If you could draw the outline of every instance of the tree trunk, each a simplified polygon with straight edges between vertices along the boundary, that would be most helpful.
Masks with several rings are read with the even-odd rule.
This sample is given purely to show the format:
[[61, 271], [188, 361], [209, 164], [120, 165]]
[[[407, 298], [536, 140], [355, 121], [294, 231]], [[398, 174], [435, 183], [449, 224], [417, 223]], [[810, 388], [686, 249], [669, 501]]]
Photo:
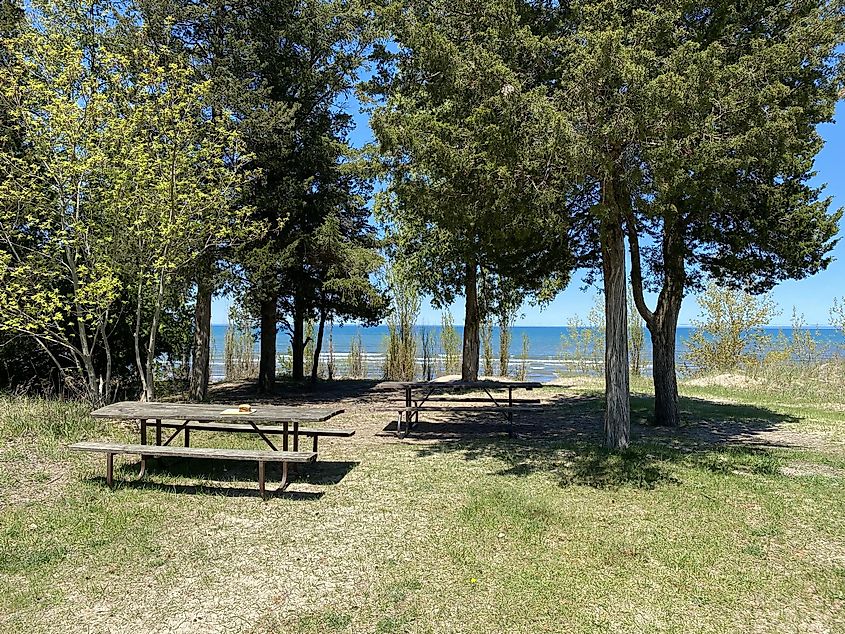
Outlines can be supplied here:
[[292, 359], [292, 379], [301, 381], [304, 377], [304, 350], [305, 346], [304, 337], [304, 325], [305, 317], [301, 298], [297, 296], [294, 300], [293, 327], [293, 333], [291, 345], [293, 358]]
[[655, 394], [655, 421], [656, 425], [674, 427], [679, 426], [680, 420], [676, 366], [676, 336], [677, 324], [680, 306], [680, 301], [667, 311], [657, 311], [654, 327], [649, 327], [652, 341], [653, 359], [653, 378]]
[[276, 298], [268, 300], [262, 300], [260, 307], [260, 350], [258, 390], [261, 394], [271, 394], [274, 390], [276, 371], [276, 346], [278, 317]]
[[630, 432], [629, 365], [627, 339], [627, 305], [624, 234], [617, 220], [604, 220], [601, 239], [604, 284], [606, 331], [605, 361], [606, 399], [605, 426], [605, 446], [616, 451], [624, 449], [629, 445]]
[[325, 310], [320, 310], [320, 318], [312, 365], [311, 372], [311, 380], [312, 384], [316, 383], [318, 377], [319, 361], [323, 340], [325, 323], [326, 319]]
[[465, 295], [466, 303], [463, 338], [462, 381], [478, 381], [480, 350], [480, 312], [477, 291], [477, 269], [475, 263], [471, 262], [466, 264], [465, 283]]
[[197, 283], [197, 293], [194, 318], [194, 337], [189, 392], [189, 400], [196, 402], [206, 401], [207, 397], [210, 375], [210, 344], [211, 322], [211, 308], [214, 289], [210, 279], [210, 272], [208, 276], [202, 275]]

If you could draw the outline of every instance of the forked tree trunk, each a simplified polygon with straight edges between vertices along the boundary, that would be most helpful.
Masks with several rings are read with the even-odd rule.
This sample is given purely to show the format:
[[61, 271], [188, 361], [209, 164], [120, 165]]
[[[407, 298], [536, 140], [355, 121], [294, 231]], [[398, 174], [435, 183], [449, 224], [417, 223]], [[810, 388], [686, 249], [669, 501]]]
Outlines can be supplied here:
[[656, 425], [674, 427], [680, 425], [680, 418], [676, 366], [676, 335], [678, 316], [678, 310], [671, 310], [664, 313], [658, 312], [655, 317], [654, 325], [649, 327], [652, 341], [653, 357], [653, 378], [655, 394], [655, 421]]
[[270, 394], [274, 390], [276, 371], [276, 360], [277, 318], [277, 305], [275, 299], [261, 301], [260, 309], [260, 344], [259, 377], [258, 387], [261, 394]]
[[189, 400], [196, 402], [206, 401], [210, 376], [210, 344], [212, 299], [214, 290], [209, 275], [201, 275], [197, 283], [197, 293], [194, 318], [194, 330], [193, 353], [191, 368], [189, 392]]
[[326, 317], [325, 311], [321, 309], [317, 337], [315, 344], [311, 373], [311, 380], [312, 384], [316, 383], [318, 376], [320, 355], [323, 342]]
[[304, 377], [304, 351], [305, 347], [304, 336], [304, 325], [305, 317], [301, 297], [294, 297], [293, 329], [291, 345], [292, 353], [292, 379], [301, 381]]
[[632, 219], [628, 224], [628, 236], [632, 267], [632, 286], [635, 304], [651, 335], [653, 367], [652, 372], [655, 395], [654, 419], [656, 425], [674, 427], [680, 424], [676, 363], [676, 331], [686, 283], [684, 230], [680, 216], [665, 218], [662, 238], [663, 280], [655, 311], [651, 312], [646, 305], [643, 290], [643, 278], [638, 234]]
[[605, 446], [614, 450], [626, 449], [630, 439], [630, 424], [629, 373], [627, 338], [627, 309], [624, 236], [621, 226], [612, 220], [603, 221], [601, 240], [605, 298], [606, 330], [605, 362], [606, 398], [605, 427]]
[[463, 339], [462, 381], [478, 381], [480, 350], [480, 313], [477, 290], [477, 266], [473, 262], [466, 265], [465, 274], [465, 294], [466, 302]]

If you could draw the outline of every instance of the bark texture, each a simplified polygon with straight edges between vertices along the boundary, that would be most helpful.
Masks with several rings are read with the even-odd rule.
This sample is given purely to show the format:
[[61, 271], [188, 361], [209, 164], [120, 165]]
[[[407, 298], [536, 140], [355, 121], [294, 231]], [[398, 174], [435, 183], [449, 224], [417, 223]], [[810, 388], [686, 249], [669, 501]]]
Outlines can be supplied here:
[[478, 300], [477, 281], [477, 268], [475, 263], [467, 263], [465, 271], [465, 293], [466, 303], [463, 338], [462, 381], [478, 381], [480, 349], [480, 309]]
[[260, 348], [258, 389], [261, 394], [271, 394], [274, 389], [276, 373], [276, 360], [277, 352], [276, 348], [277, 328], [277, 308], [275, 299], [261, 301], [260, 309]]
[[194, 336], [189, 391], [189, 401], [200, 402], [206, 400], [210, 378], [210, 349], [211, 311], [213, 292], [213, 285], [207, 280], [200, 279], [198, 283], [194, 319]]
[[619, 223], [611, 219], [603, 222], [602, 229], [602, 253], [605, 299], [606, 329], [605, 363], [606, 395], [605, 428], [605, 446], [614, 450], [626, 449], [630, 439], [630, 417], [628, 347], [627, 342], [627, 308], [624, 233]]

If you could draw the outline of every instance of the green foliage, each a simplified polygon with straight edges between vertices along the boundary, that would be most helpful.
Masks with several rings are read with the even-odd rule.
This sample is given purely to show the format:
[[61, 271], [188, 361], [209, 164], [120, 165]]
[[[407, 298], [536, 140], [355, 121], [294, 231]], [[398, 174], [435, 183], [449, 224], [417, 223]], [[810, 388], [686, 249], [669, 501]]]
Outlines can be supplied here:
[[603, 372], [604, 364], [605, 329], [603, 296], [596, 295], [586, 321], [578, 315], [574, 315], [568, 320], [566, 332], [561, 335], [560, 351], [559, 356], [564, 363], [564, 368], [574, 368], [576, 374], [585, 375], [591, 375]]
[[644, 323], [635, 305], [632, 289], [629, 286], [628, 295], [628, 340], [630, 367], [631, 375], [638, 376], [642, 375], [643, 354], [645, 331]]
[[256, 338], [252, 321], [241, 309], [234, 307], [230, 310], [228, 326], [224, 340], [223, 360], [225, 377], [227, 381], [237, 381], [254, 378], [257, 374], [257, 363], [255, 353]]
[[[396, 252], [438, 307], [448, 307], [456, 296], [464, 294], [468, 267], [483, 276], [501, 277], [525, 295], [548, 295], [567, 283], [574, 259], [570, 255], [569, 228], [550, 212], [563, 204], [558, 188], [547, 186], [557, 173], [538, 174], [548, 166], [548, 158], [558, 150], [551, 107], [543, 96], [549, 92], [530, 83], [543, 70], [533, 66], [542, 45], [521, 22], [519, 4], [503, 1], [486, 2], [437, 0], [431, 3], [391, 2], [382, 14], [394, 46], [381, 51], [382, 71], [366, 85], [379, 100], [370, 122], [378, 143], [373, 149], [378, 169], [390, 179], [388, 189], [377, 196], [376, 214], [385, 222]], [[508, 64], [518, 59], [528, 63], [516, 69]]]
[[420, 308], [420, 298], [418, 285], [394, 267], [388, 270], [388, 280], [393, 296], [393, 309], [387, 319], [388, 333], [384, 372], [384, 378], [389, 380], [410, 381], [414, 379], [416, 374], [416, 338], [414, 334], [415, 327]]
[[762, 330], [778, 312], [775, 304], [769, 295], [755, 296], [743, 291], [720, 287], [711, 282], [698, 298], [702, 316], [692, 322], [695, 328], [687, 344], [686, 360], [700, 372], [733, 370], [758, 364], [762, 358], [763, 352], [771, 346], [771, 339]]
[[845, 298], [840, 299], [835, 297], [830, 312], [830, 324], [836, 328], [845, 336]]
[[364, 352], [363, 341], [359, 330], [352, 339], [350, 345], [350, 349], [348, 355], [348, 377], [356, 379], [366, 378], [366, 368], [364, 358]]
[[313, 364], [313, 359], [316, 346], [315, 341], [315, 322], [311, 319], [305, 320], [304, 329], [304, 337], [305, 345], [303, 349], [303, 362], [305, 374], [310, 376]]
[[446, 309], [441, 316], [441, 327], [440, 340], [443, 357], [444, 373], [448, 375], [460, 374], [461, 358], [460, 339], [454, 325], [454, 320], [450, 311]]

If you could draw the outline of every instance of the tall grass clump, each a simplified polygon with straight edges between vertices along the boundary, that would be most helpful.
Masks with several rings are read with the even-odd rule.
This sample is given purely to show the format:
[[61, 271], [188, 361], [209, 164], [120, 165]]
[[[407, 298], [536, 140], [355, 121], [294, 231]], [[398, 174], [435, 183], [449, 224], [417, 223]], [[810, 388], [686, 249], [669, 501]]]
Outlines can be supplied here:
[[494, 376], [493, 347], [493, 323], [489, 318], [485, 318], [482, 322], [480, 331], [483, 362], [484, 363], [483, 370], [484, 375], [489, 376]]
[[255, 378], [258, 374], [258, 363], [254, 353], [256, 338], [251, 321], [242, 310], [234, 308], [230, 311], [228, 327], [224, 339], [224, 348], [223, 352], [224, 370], [226, 380], [233, 381]]
[[407, 276], [393, 268], [389, 268], [387, 275], [387, 279], [393, 294], [393, 308], [387, 319], [388, 332], [385, 357], [384, 376], [387, 380], [410, 381], [414, 379], [416, 371], [416, 346], [415, 327], [420, 309], [420, 298], [418, 286]]
[[316, 325], [314, 320], [309, 319], [304, 322], [304, 328], [303, 335], [305, 344], [303, 348], [303, 367], [305, 376], [310, 376], [314, 363], [314, 355], [316, 347], [315, 338], [315, 333]]
[[518, 381], [525, 381], [527, 376], [528, 370], [529, 342], [529, 338], [527, 333], [522, 332], [522, 347], [520, 357], [520, 362], [517, 377]]
[[360, 379], [366, 377], [366, 371], [364, 361], [364, 348], [362, 338], [359, 330], [353, 337], [350, 344], [350, 348], [348, 356], [348, 376], [351, 378]]
[[644, 323], [638, 311], [634, 301], [632, 288], [629, 285], [628, 292], [628, 334], [630, 371], [633, 376], [641, 376], [642, 372], [645, 331]]
[[443, 353], [444, 365], [444, 372], [448, 375], [461, 373], [461, 362], [460, 339], [454, 326], [454, 320], [450, 311], [447, 310], [442, 313], [441, 344]]
[[0, 437], [11, 438], [29, 435], [50, 438], [54, 440], [73, 440], [88, 439], [99, 432], [104, 424], [90, 417], [91, 406], [86, 401], [24, 396], [0, 396]]
[[566, 332], [561, 335], [559, 356], [567, 372], [583, 375], [601, 374], [604, 368], [605, 326], [603, 295], [596, 295], [592, 306], [585, 321], [581, 316], [575, 315], [568, 319]]
[[420, 330], [421, 372], [423, 380], [430, 381], [434, 376], [435, 350], [436, 346], [433, 333], [430, 328], [423, 326]]
[[500, 338], [499, 347], [499, 375], [505, 377], [509, 375], [510, 359], [510, 348], [512, 340], [512, 327], [516, 318], [516, 309], [504, 303], [499, 309], [496, 316], [498, 322]]

